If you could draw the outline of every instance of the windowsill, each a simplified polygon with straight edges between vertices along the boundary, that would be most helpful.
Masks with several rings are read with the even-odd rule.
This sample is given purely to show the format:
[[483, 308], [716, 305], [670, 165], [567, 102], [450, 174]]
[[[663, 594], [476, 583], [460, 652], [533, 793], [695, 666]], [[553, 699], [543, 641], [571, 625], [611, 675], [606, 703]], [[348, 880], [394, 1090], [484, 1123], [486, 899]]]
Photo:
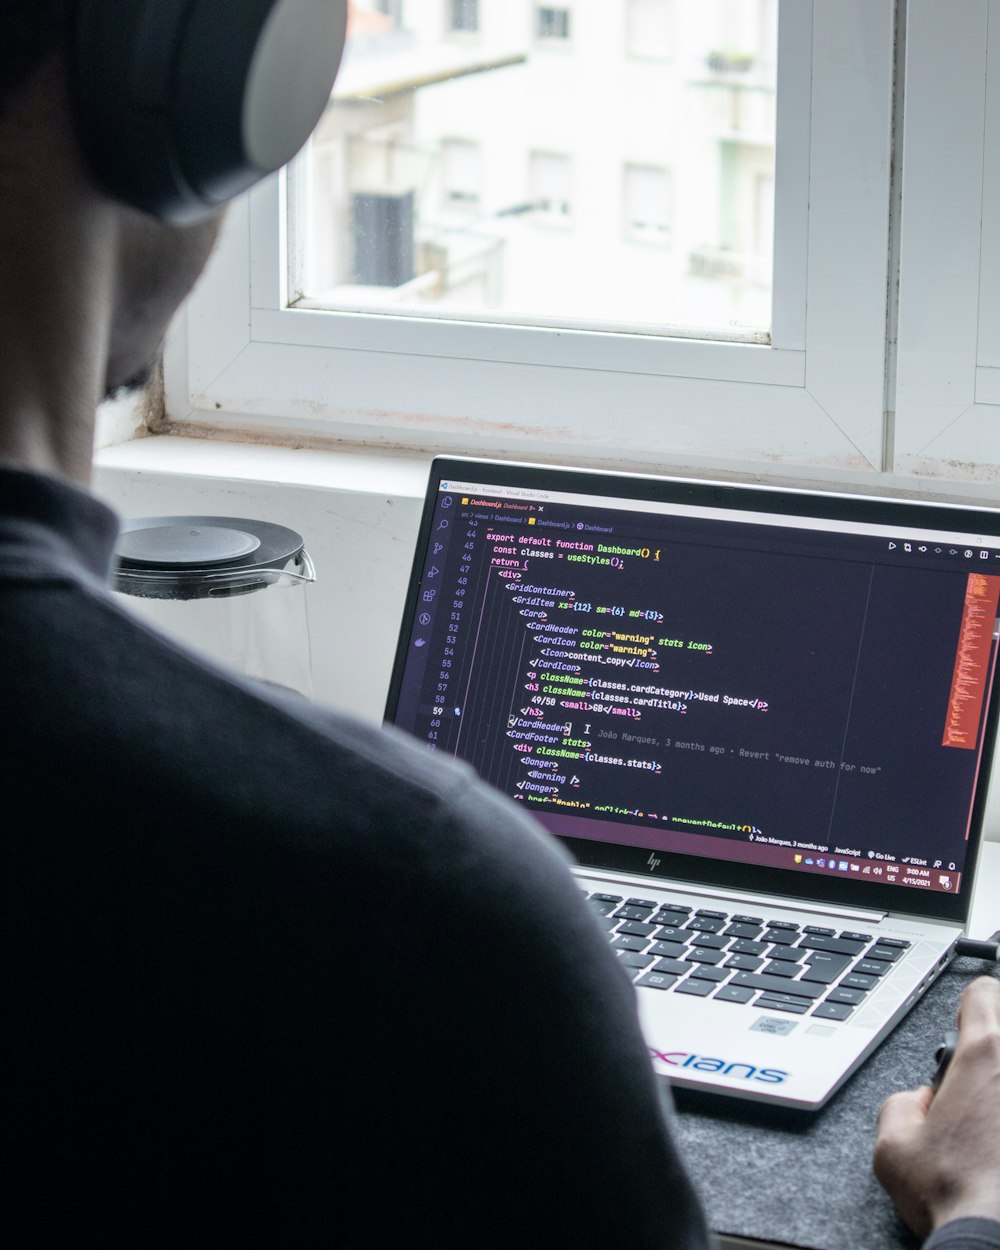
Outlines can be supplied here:
[[172, 436], [140, 438], [98, 450], [94, 457], [95, 470], [182, 475], [207, 479], [226, 479], [250, 483], [359, 492], [422, 500], [431, 456], [410, 453], [368, 452], [358, 449], [322, 450]]
[[542, 440], [529, 450], [507, 451], [490, 442], [476, 448], [474, 434], [454, 445], [372, 449], [360, 443], [329, 441], [318, 447], [288, 447], [246, 430], [232, 432], [204, 427], [197, 437], [175, 432], [159, 435], [136, 434], [130, 440], [124, 426], [117, 442], [95, 448], [95, 479], [105, 473], [162, 474], [206, 480], [234, 480], [253, 485], [341, 491], [422, 501], [431, 459], [437, 454], [555, 464], [710, 480], [773, 484], [792, 489], [843, 492], [995, 509], [997, 500], [988, 483], [956, 477], [916, 476], [886, 472], [875, 475], [840, 472], [802, 463], [776, 464], [758, 460], [721, 458], [711, 461], [681, 452], [674, 457], [662, 457], [653, 464], [632, 457], [597, 454], [583, 446], [574, 453], [547, 446]]

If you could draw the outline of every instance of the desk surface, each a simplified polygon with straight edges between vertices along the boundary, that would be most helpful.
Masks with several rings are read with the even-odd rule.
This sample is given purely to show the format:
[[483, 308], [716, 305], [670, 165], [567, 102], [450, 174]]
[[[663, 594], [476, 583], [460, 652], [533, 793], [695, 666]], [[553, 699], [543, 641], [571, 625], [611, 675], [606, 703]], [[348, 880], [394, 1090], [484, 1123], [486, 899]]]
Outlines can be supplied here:
[[[704, 1201], [711, 1226], [722, 1236], [722, 1247], [749, 1245], [805, 1247], [811, 1250], [908, 1250], [914, 1246], [870, 1169], [878, 1108], [890, 1093], [928, 1081], [933, 1065], [933, 1051], [954, 1020], [955, 1007], [965, 985], [975, 974], [998, 970], [977, 960], [956, 960], [879, 1049], [818, 1114], [812, 1117], [718, 1099], [709, 1102], [677, 1090], [676, 1136]], [[1000, 926], [1000, 843], [985, 846], [969, 931], [972, 937], [987, 937]]]

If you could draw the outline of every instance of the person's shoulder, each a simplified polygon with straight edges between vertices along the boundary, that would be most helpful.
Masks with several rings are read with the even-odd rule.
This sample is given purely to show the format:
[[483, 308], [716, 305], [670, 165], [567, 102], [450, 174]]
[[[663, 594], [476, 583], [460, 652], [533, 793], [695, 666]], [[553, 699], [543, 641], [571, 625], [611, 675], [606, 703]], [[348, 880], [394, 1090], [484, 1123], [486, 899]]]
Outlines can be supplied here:
[[157, 737], [157, 768], [204, 783], [225, 802], [238, 802], [242, 811], [273, 820], [279, 807], [284, 837], [300, 827], [311, 837], [321, 830], [366, 838], [368, 852], [395, 844], [417, 857], [438, 858], [438, 875], [452, 862], [485, 867], [488, 861], [498, 873], [511, 864], [531, 878], [532, 865], [545, 876], [565, 876], [566, 857], [520, 804], [489, 789], [466, 764], [442, 756], [398, 730], [369, 722], [316, 703], [296, 693], [234, 675], [137, 622], [115, 602], [104, 602], [101, 609], [116, 617], [105, 636], [108, 654], [129, 659], [103, 678], [129, 702], [129, 744]]
[[[331, 837], [340, 842], [351, 859], [360, 856], [384, 867], [383, 883], [396, 894], [419, 891], [423, 908], [451, 908], [455, 926], [463, 921], [475, 931], [511, 935], [535, 946], [535, 959], [545, 961], [547, 954], [574, 949], [579, 960], [586, 951], [605, 961], [607, 944], [581, 900], [581, 892], [570, 871], [571, 858], [521, 803], [487, 786], [466, 763], [442, 756], [395, 728], [361, 722], [341, 714], [272, 694], [266, 696], [266, 730], [274, 729], [273, 715], [288, 718], [300, 731], [298, 769], [308, 769], [317, 802], [315, 836], [326, 823]], [[322, 783], [328, 760], [333, 769]]]
[[358, 784], [365, 792], [382, 829], [390, 819], [410, 849], [424, 852], [431, 875], [440, 880], [447, 875], [488, 883], [494, 898], [515, 893], [525, 898], [538, 890], [550, 895], [554, 888], [562, 903], [580, 893], [568, 872], [569, 858], [522, 804], [486, 785], [466, 763], [439, 755], [393, 727], [364, 724], [339, 715], [318, 713], [316, 726], [358, 770]]
[[[69, 753], [71, 742], [86, 744], [74, 753], [102, 792], [124, 807], [140, 803], [152, 822], [204, 833], [216, 843], [265, 848], [273, 855], [321, 854], [363, 877], [384, 865], [395, 895], [419, 882], [426, 897], [470, 901], [478, 890], [482, 910], [496, 909], [498, 900], [546, 900], [546, 911], [572, 915], [580, 908], [564, 854], [520, 803], [490, 790], [466, 764], [441, 757], [402, 732], [363, 721], [283, 690], [230, 673], [141, 622], [112, 596], [80, 587], [69, 610], [48, 614], [47, 673], [58, 654], [58, 681], [40, 733], [61, 737], [52, 747]], [[147, 796], [158, 796], [152, 811]]]

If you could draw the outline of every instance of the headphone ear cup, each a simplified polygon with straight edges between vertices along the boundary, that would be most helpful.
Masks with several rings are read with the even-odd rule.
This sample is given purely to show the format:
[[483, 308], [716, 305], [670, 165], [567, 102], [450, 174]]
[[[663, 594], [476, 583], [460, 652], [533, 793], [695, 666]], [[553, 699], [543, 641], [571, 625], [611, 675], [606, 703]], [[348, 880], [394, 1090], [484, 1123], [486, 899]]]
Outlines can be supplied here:
[[71, 51], [71, 81], [81, 141], [95, 177], [118, 198], [160, 218], [176, 222], [197, 221], [287, 162], [303, 145], [325, 109], [345, 44], [347, 0], [77, 0]]

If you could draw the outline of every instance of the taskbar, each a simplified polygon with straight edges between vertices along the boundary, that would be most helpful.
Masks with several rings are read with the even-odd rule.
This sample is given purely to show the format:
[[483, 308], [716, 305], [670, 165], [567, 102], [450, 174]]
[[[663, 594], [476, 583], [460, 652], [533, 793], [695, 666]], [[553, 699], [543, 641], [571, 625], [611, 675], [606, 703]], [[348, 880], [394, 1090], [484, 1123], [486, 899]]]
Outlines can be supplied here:
[[615, 821], [603, 821], [533, 809], [533, 815], [556, 836], [628, 846], [639, 849], [741, 863], [829, 877], [862, 879], [867, 883], [901, 887], [957, 895], [961, 888], [963, 874], [952, 864], [912, 859], [902, 862], [880, 852], [838, 852], [837, 848], [820, 852], [803, 844], [770, 838], [756, 830], [744, 841], [660, 827], [655, 830]]

